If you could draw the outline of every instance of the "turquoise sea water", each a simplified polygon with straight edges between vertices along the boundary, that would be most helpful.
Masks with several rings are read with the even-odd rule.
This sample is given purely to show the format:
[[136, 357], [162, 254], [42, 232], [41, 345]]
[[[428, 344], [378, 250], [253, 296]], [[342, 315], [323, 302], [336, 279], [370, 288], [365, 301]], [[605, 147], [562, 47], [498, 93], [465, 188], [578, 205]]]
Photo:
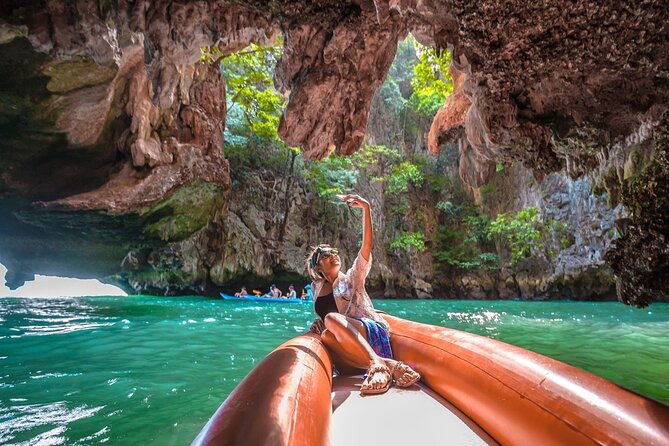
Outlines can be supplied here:
[[[188, 445], [236, 384], [277, 345], [307, 329], [313, 317], [311, 305], [226, 302], [197, 297], [168, 298], [143, 296], [121, 297], [55, 298], [0, 298], [0, 444], [83, 445], [105, 443], [112, 445]], [[656, 304], [642, 311], [615, 303], [487, 301], [404, 301], [375, 301], [377, 308], [412, 320], [466, 330], [525, 347], [603, 376], [621, 385], [669, 404], [669, 304]]]

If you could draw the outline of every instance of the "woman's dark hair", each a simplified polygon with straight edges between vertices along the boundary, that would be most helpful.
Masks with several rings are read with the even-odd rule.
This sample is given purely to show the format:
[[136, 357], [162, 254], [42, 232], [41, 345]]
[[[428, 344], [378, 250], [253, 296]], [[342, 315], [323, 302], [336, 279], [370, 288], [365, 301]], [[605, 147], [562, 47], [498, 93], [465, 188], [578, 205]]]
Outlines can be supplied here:
[[331, 246], [328, 244], [320, 244], [315, 247], [314, 246], [305, 261], [307, 271], [310, 277], [315, 281], [319, 281], [324, 279], [324, 273], [315, 271], [317, 265], [319, 260], [320, 252], [324, 249], [331, 249]]

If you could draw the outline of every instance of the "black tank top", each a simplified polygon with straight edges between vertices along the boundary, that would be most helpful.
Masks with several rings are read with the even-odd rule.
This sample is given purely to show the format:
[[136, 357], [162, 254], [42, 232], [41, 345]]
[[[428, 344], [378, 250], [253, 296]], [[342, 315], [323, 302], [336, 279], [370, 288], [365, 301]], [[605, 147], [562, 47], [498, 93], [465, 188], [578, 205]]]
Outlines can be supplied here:
[[335, 301], [333, 293], [332, 292], [326, 295], [320, 296], [316, 299], [315, 306], [315, 311], [319, 317], [323, 320], [327, 314], [333, 312], [338, 314], [338, 310]]

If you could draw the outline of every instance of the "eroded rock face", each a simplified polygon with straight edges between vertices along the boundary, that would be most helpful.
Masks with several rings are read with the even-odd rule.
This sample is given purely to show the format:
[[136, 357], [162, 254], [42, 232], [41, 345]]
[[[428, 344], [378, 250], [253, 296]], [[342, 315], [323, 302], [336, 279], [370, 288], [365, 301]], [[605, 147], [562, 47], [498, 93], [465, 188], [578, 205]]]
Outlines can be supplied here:
[[127, 212], [154, 203], [179, 187], [199, 179], [229, 187], [229, 166], [223, 155], [223, 132], [225, 116], [225, 104], [211, 98], [225, 97], [224, 81], [216, 71], [205, 65], [199, 65], [186, 75], [189, 82], [189, 88], [183, 92], [189, 102], [180, 108], [177, 119], [173, 121], [166, 134], [173, 134], [160, 141], [154, 135], [151, 122], [143, 119], [153, 113], [158, 116], [159, 109], [143, 94], [136, 93], [133, 85], [147, 85], [145, 73], [139, 74], [139, 80], [132, 78], [129, 95], [136, 101], [126, 107], [144, 118], [132, 121], [130, 128], [123, 137], [136, 138], [129, 148], [129, 160], [100, 189], [60, 199], [56, 203], [78, 209], [106, 209], [113, 212]]
[[563, 159], [572, 154], [556, 151], [550, 139], [570, 136], [574, 129], [589, 123], [603, 131], [600, 142], [630, 134], [639, 126], [641, 116], [655, 104], [665, 103], [667, 92], [667, 45], [665, 23], [667, 11], [658, 1], [631, 6], [582, 2], [560, 5], [553, 2], [512, 2], [499, 6], [483, 3], [473, 8], [466, 2], [456, 2], [454, 12], [460, 25], [459, 41], [454, 43], [455, 61], [462, 62], [462, 54], [469, 66], [472, 102], [478, 110], [482, 127], [486, 129], [487, 149], [501, 151], [502, 157], [522, 160], [528, 167], [546, 172], [556, 168], [556, 158]]
[[[635, 131], [646, 114], [658, 115], [654, 105], [667, 103], [669, 41], [666, 28], [667, 10], [661, 1], [649, 1], [634, 5], [511, 1], [501, 5], [495, 2], [391, 2], [382, 0], [346, 3], [329, 1], [297, 2], [288, 0], [267, 6], [264, 2], [151, 2], [121, 3], [116, 7], [94, 2], [79, 5], [51, 1], [43, 12], [37, 2], [20, 10], [10, 1], [2, 10], [16, 23], [4, 26], [5, 33], [24, 31], [15, 27], [25, 24], [34, 47], [65, 57], [85, 56], [100, 64], [121, 66], [124, 53], [135, 44], [142, 47], [150, 87], [141, 71], [132, 77], [127, 113], [132, 117], [131, 129], [136, 138], [130, 145], [135, 167], [169, 164], [174, 159], [159, 137], [148, 134], [162, 124], [169, 128], [186, 99], [177, 95], [189, 81], [186, 67], [197, 61], [198, 48], [218, 42], [225, 52], [235, 50], [253, 41], [268, 41], [280, 27], [286, 37], [285, 55], [277, 70], [277, 86], [291, 97], [281, 124], [281, 134], [288, 143], [302, 146], [307, 157], [321, 158], [333, 150], [348, 155], [360, 146], [373, 94], [387, 73], [398, 38], [411, 31], [423, 42], [452, 48], [455, 66], [468, 75], [462, 90], [472, 103], [463, 122], [470, 149], [463, 149], [465, 159], [476, 160], [477, 175], [468, 175], [475, 181], [486, 176], [491, 160], [518, 160], [542, 175], [568, 164], [575, 174], [590, 167], [596, 154], [588, 152], [588, 141], [604, 144]], [[565, 137], [585, 144], [563, 144]]]
[[441, 146], [445, 144], [453, 143], [464, 137], [465, 117], [472, 103], [463, 91], [463, 85], [466, 79], [466, 74], [450, 66], [449, 73], [453, 81], [453, 89], [451, 95], [446, 99], [446, 103], [439, 109], [434, 117], [428, 136], [428, 147], [431, 153], [436, 154], [441, 153]]
[[289, 103], [283, 115], [278, 132], [288, 144], [302, 147], [305, 158], [320, 159], [334, 151], [339, 155], [349, 155], [358, 150], [363, 141], [373, 96], [377, 88], [381, 85], [394, 58], [398, 40], [405, 36], [404, 25], [398, 20], [389, 20], [380, 25], [376, 21], [372, 11], [362, 11], [344, 18], [331, 29], [308, 25], [286, 31], [286, 48], [290, 49], [277, 66], [276, 82], [282, 91], [290, 92]]
[[[454, 298], [484, 299], [507, 299], [518, 298], [530, 300], [570, 299], [579, 300], [615, 300], [616, 290], [614, 272], [603, 260], [616, 235], [616, 222], [628, 216], [622, 204], [611, 210], [605, 194], [600, 196], [592, 194], [592, 181], [586, 178], [573, 180], [564, 172], [550, 174], [538, 183], [530, 170], [521, 165], [505, 166], [503, 171], [493, 173], [487, 186], [489, 192], [481, 194], [482, 187], [468, 191], [484, 214], [493, 217], [502, 212], [515, 212], [530, 206], [537, 208], [543, 222], [562, 228], [546, 239], [546, 248], [533, 250], [533, 255], [523, 259], [513, 266], [508, 264], [509, 254], [502, 245], [497, 253], [502, 257], [501, 268], [450, 268], [437, 264], [431, 253], [395, 253], [394, 258], [379, 256], [374, 261], [385, 264], [373, 268], [370, 277], [380, 274], [379, 281], [399, 296], [411, 295], [424, 298], [447, 296]], [[421, 202], [439, 198], [428, 196], [424, 190], [406, 197], [412, 202], [412, 211], [426, 220], [426, 224], [417, 229], [424, 231], [426, 241], [434, 238], [439, 214], [432, 203], [422, 207]], [[454, 184], [460, 181], [457, 157], [454, 162], [445, 162], [444, 173]], [[457, 147], [451, 145], [445, 149], [457, 153]], [[428, 283], [433, 290], [428, 294], [424, 292]], [[386, 243], [393, 236], [386, 231]], [[385, 273], [386, 268], [392, 272]]]
[[621, 237], [615, 241], [615, 248], [607, 253], [606, 258], [616, 273], [619, 299], [626, 303], [643, 307], [656, 300], [669, 298], [669, 215], [667, 211], [669, 204], [669, 124], [666, 118], [660, 125], [660, 131], [656, 132], [654, 140], [654, 152], [651, 159], [636, 174], [630, 165], [629, 180], [622, 184], [621, 200], [630, 210], [630, 218], [620, 221]]
[[[444, 111], [434, 123], [432, 141], [441, 142], [457, 138], [461, 158], [460, 175], [470, 186], [481, 186], [492, 177], [495, 161], [522, 162], [538, 179], [563, 167], [575, 177], [607, 163], [633, 134], [646, 134], [644, 142], [654, 137], [669, 102], [669, 10], [662, 0], [650, 0], [635, 4], [555, 1], [417, 1], [368, 0], [344, 2], [330, 0], [261, 2], [256, 0], [75, 2], [7, 1], [0, 4], [0, 59], [15, 61], [0, 67], [0, 120], [2, 187], [36, 199], [53, 200], [76, 209], [102, 209], [120, 213], [139, 210], [199, 178], [229, 188], [229, 169], [223, 154], [222, 132], [225, 121], [224, 80], [208, 67], [195, 67], [200, 47], [217, 44], [225, 55], [252, 42], [267, 43], [281, 30], [285, 37], [284, 56], [277, 69], [276, 84], [290, 99], [278, 130], [287, 143], [302, 146], [306, 158], [320, 159], [333, 151], [350, 155], [361, 145], [373, 96], [390, 66], [398, 39], [411, 31], [420, 42], [451, 49], [455, 68], [464, 74], [451, 112]], [[661, 239], [648, 220], [639, 220], [636, 227], [661, 247]], [[648, 271], [664, 271], [661, 249], [656, 257]], [[651, 196], [638, 194], [641, 209], [653, 206]], [[624, 189], [626, 183], [608, 182], [610, 188]], [[642, 280], [657, 283], [654, 272]]]
[[[140, 1], [131, 3], [123, 2], [113, 5], [102, 2], [67, 3], [50, 1], [44, 10], [39, 2], [3, 2], [0, 26], [8, 43], [24, 34], [38, 53], [32, 58], [46, 60], [31, 68], [29, 75], [47, 82], [42, 97], [29, 97], [31, 119], [60, 132], [66, 139], [56, 141], [73, 169], [78, 171], [77, 155], [87, 151], [108, 153], [96, 171], [97, 178], [80, 188], [42, 190], [24, 177], [3, 171], [6, 186], [36, 198], [50, 199], [68, 196], [57, 203], [79, 209], [104, 209], [116, 212], [128, 212], [159, 200], [178, 187], [200, 179], [225, 186], [229, 184], [229, 167], [223, 155], [223, 131], [225, 124], [225, 83], [215, 68], [197, 63], [201, 47], [217, 44], [227, 53], [244, 47], [253, 41], [263, 43], [274, 38], [275, 32], [268, 16], [225, 1], [181, 3]], [[42, 145], [42, 160], [48, 158], [54, 141]], [[3, 152], [17, 149], [10, 138]]]

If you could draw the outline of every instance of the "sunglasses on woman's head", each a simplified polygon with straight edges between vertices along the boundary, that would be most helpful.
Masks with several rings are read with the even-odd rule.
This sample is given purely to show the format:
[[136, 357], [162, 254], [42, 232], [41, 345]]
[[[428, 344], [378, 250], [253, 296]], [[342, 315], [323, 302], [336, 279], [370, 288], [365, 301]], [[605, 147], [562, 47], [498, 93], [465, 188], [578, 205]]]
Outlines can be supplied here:
[[334, 248], [324, 248], [326, 249], [322, 249], [321, 252], [320, 257], [323, 258], [327, 258], [334, 255], [338, 255], [338, 249]]
[[312, 256], [311, 261], [311, 266], [313, 269], [317, 265], [320, 260], [330, 257], [334, 255], [338, 255], [338, 249], [334, 248], [324, 248], [318, 247], [316, 251]]

